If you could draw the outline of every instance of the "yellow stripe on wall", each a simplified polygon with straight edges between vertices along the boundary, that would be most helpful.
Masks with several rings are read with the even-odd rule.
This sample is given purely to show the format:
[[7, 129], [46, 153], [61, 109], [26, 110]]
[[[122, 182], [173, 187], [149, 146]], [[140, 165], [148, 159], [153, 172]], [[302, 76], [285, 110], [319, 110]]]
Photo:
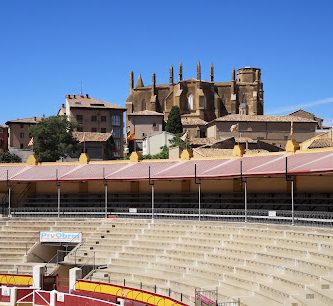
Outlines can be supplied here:
[[5, 285], [10, 285], [27, 286], [31, 286], [33, 283], [32, 276], [26, 275], [16, 275], [0, 274], [0, 284]]
[[183, 304], [175, 302], [175, 301], [167, 297], [163, 297], [155, 294], [133, 289], [120, 287], [120, 286], [109, 284], [102, 284], [91, 282], [84, 282], [78, 281], [76, 284], [76, 290], [82, 290], [91, 292], [107, 294], [115, 296], [120, 297], [131, 299], [140, 302], [148, 303], [152, 305], [167, 306], [182, 306]]

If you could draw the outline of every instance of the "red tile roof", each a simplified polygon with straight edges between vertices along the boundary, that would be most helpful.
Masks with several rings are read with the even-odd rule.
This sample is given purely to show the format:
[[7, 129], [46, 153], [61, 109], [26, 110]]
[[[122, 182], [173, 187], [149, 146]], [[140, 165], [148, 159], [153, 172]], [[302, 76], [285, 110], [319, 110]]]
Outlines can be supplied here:
[[277, 154], [270, 154], [262, 156], [251, 156], [240, 158], [232, 158], [205, 160], [175, 161], [168, 160], [164, 161], [131, 162], [97, 163], [99, 164], [92, 163], [87, 165], [79, 164], [48, 164], [33, 166], [28, 166], [25, 164], [15, 166], [9, 165], [0, 165], [0, 181], [7, 181], [7, 171], [9, 181], [56, 181], [57, 177], [61, 181], [72, 181], [105, 179], [112, 180], [147, 180], [149, 176], [149, 166], [151, 170], [151, 178], [156, 180], [171, 179], [179, 179], [194, 178], [194, 173], [195, 163], [197, 166], [197, 175], [199, 179], [240, 177], [240, 162], [243, 161], [243, 176], [261, 176], [276, 175], [281, 176], [285, 175], [286, 157], [288, 160], [288, 171], [289, 175], [320, 173], [333, 173], [333, 151], [327, 151], [325, 152], [319, 152], [287, 154], [285, 152]]
[[75, 95], [69, 95], [65, 97], [67, 101], [71, 108], [91, 108], [96, 109], [100, 108], [117, 109], [125, 111], [127, 109], [126, 108], [107, 102], [87, 96]]

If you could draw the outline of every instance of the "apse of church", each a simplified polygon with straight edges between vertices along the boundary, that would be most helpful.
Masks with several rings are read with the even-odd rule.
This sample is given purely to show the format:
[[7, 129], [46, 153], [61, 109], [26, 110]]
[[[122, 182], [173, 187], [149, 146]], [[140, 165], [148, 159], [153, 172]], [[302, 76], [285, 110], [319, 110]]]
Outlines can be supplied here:
[[182, 117], [194, 119], [199, 119], [208, 122], [225, 115], [231, 114], [254, 115], [262, 115], [264, 106], [263, 88], [263, 84], [261, 80], [261, 70], [257, 68], [246, 67], [238, 69], [237, 72], [233, 69], [231, 75], [231, 81], [225, 82], [221, 82], [215, 81], [214, 70], [214, 66], [211, 65], [209, 71], [209, 80], [202, 80], [201, 64], [198, 63], [196, 69], [196, 78], [183, 80], [183, 66], [181, 63], [178, 68], [178, 77], [175, 81], [173, 65], [169, 70], [169, 84], [157, 84], [155, 72], [152, 75], [151, 85], [145, 86], [141, 75], [140, 74], [134, 87], [134, 72], [130, 72], [130, 94], [126, 101], [127, 114], [138, 113], [145, 110], [163, 113], [166, 120], [173, 105], [179, 106]]

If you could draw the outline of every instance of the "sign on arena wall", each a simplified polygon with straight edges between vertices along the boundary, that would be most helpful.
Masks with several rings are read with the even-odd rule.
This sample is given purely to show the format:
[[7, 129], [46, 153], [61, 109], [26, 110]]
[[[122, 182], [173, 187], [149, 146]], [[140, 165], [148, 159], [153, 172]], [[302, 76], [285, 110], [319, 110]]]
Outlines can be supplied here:
[[10, 287], [4, 286], [2, 286], [1, 289], [1, 295], [4, 296], [9, 296], [12, 294], [10, 293], [11, 291]]
[[40, 242], [62, 242], [81, 243], [82, 241], [82, 233], [61, 232], [60, 232], [40, 232]]

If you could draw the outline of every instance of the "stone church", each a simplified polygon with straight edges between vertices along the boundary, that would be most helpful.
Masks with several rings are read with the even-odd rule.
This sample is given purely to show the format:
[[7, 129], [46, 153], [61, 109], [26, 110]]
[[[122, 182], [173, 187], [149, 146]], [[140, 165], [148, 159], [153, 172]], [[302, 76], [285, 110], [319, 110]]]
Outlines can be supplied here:
[[210, 76], [209, 80], [202, 80], [201, 66], [198, 62], [196, 78], [183, 80], [183, 67], [181, 63], [179, 66], [177, 81], [174, 76], [174, 69], [171, 65], [169, 72], [169, 84], [157, 84], [155, 72], [152, 76], [152, 84], [146, 87], [140, 74], [134, 87], [134, 73], [130, 72], [130, 94], [126, 100], [127, 118], [127, 127], [130, 128], [130, 120], [135, 117], [137, 119], [142, 111], [146, 115], [148, 110], [151, 114], [157, 113], [164, 114], [164, 120], [167, 120], [169, 112], [174, 105], [179, 106], [181, 112], [183, 127], [188, 130], [195, 137], [206, 137], [206, 123], [222, 116], [233, 114], [250, 115], [262, 115], [264, 99], [263, 96], [263, 84], [261, 80], [261, 70], [257, 68], [244, 67], [237, 70], [232, 69], [231, 80], [227, 82], [216, 82], [214, 76], [214, 66], [210, 65]]

